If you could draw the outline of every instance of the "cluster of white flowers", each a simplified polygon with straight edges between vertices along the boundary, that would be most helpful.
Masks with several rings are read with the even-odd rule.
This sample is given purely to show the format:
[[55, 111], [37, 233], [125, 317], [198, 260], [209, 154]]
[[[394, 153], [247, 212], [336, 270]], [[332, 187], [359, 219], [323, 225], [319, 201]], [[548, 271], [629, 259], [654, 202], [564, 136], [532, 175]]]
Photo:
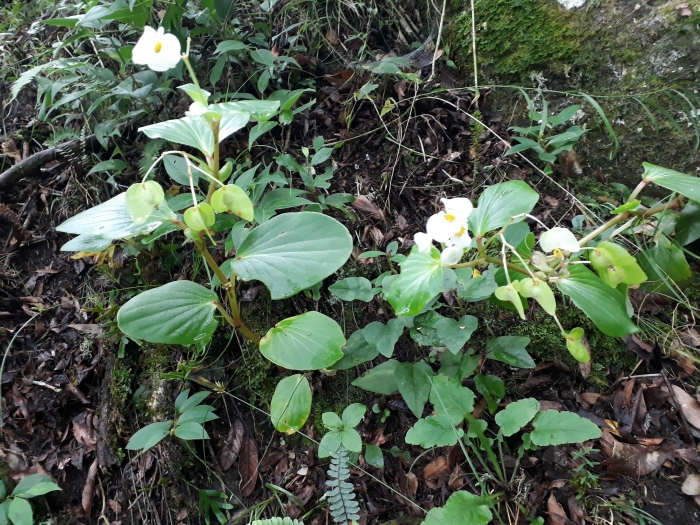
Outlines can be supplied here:
[[161, 72], [166, 71], [176, 66], [182, 58], [180, 42], [176, 36], [172, 34], [165, 34], [163, 26], [156, 30], [146, 25], [143, 35], [142, 35], [132, 50], [132, 60], [135, 64], [142, 65], [147, 65], [151, 70]]
[[473, 206], [468, 198], [457, 198], [449, 199], [443, 198], [444, 211], [440, 211], [429, 218], [426, 225], [426, 233], [420, 232], [414, 236], [414, 240], [420, 252], [425, 253], [430, 252], [433, 240], [445, 245], [441, 257], [442, 266], [457, 264], [462, 257], [465, 249], [471, 247], [471, 239], [468, 233], [468, 220], [473, 210]]

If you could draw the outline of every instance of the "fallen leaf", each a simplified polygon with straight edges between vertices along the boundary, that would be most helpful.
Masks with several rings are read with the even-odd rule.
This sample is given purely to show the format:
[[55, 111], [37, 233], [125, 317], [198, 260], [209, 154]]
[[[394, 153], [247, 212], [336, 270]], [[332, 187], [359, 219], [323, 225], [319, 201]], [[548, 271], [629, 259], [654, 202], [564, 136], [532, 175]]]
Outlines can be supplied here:
[[329, 29], [326, 35], [326, 38], [331, 45], [334, 46], [338, 45], [340, 42], [337, 35], [336, 31], [332, 29]]
[[636, 354], [640, 358], [646, 361], [650, 361], [653, 356], [654, 352], [654, 347], [633, 335], [627, 335], [622, 338], [626, 345], [628, 349]]
[[689, 394], [679, 387], [675, 385], [672, 385], [673, 393], [675, 397], [680, 405], [680, 409], [689, 424], [698, 429], [700, 429], [700, 403]]
[[551, 493], [547, 503], [548, 518], [547, 523], [550, 525], [568, 525], [568, 520], [565, 513], [563, 508], [557, 501], [553, 493]]
[[239, 465], [239, 473], [241, 477], [240, 484], [241, 496], [246, 497], [251, 496], [255, 488], [258, 475], [258, 448], [255, 442], [251, 437], [244, 438], [240, 452]]
[[442, 473], [447, 471], [449, 467], [448, 464], [448, 458], [445, 456], [440, 456], [429, 463], [423, 470], [423, 477], [426, 479], [439, 477]]
[[642, 445], [634, 444], [630, 444], [615, 440], [612, 449], [612, 457], [603, 462], [608, 471], [632, 477], [639, 477], [647, 475], [659, 468], [670, 457], [667, 453], [660, 450], [651, 450]]
[[384, 216], [381, 210], [366, 196], [361, 195], [356, 197], [354, 202], [352, 204], [353, 207], [368, 214], [373, 218], [379, 220], [384, 220]]
[[406, 474], [406, 482], [407, 490], [410, 496], [415, 497], [418, 487], [418, 481], [417, 477], [414, 473], [410, 472]]
[[220, 467], [224, 472], [230, 469], [238, 455], [242, 445], [244, 431], [244, 427], [242, 421], [237, 419], [232, 425], [219, 452], [218, 459]]

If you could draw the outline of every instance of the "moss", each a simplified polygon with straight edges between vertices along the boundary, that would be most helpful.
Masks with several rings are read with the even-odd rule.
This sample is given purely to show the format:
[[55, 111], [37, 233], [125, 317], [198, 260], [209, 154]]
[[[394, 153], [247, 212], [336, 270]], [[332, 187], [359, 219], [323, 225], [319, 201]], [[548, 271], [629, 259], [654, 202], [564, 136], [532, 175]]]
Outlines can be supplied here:
[[[476, 47], [478, 64], [481, 74], [502, 76], [513, 79], [521, 79], [534, 70], [557, 62], [560, 66], [572, 62], [580, 48], [582, 36], [570, 23], [570, 15], [556, 4], [555, 0], [490, 0], [475, 3], [475, 12], [477, 23]], [[455, 62], [465, 70], [471, 69], [472, 23], [470, 9], [466, 8], [468, 2], [455, 1], [452, 8], [465, 8], [464, 12], [456, 17], [451, 27], [450, 36]]]

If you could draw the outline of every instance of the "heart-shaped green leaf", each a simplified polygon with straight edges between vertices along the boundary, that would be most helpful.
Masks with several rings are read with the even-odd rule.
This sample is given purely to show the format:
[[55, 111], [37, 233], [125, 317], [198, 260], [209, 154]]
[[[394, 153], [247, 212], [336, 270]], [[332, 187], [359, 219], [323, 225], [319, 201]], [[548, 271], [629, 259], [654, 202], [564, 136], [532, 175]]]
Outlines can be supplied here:
[[618, 337], [637, 332], [638, 328], [632, 321], [627, 313], [624, 296], [617, 290], [607, 285], [584, 265], [569, 266], [570, 276], [563, 278], [557, 282], [557, 287], [561, 292], [570, 297], [574, 304], [586, 314], [604, 334], [614, 337]]
[[371, 301], [375, 294], [369, 280], [363, 277], [348, 277], [338, 281], [328, 288], [330, 292], [345, 301], [360, 300], [366, 302]]
[[286, 319], [280, 322], [263, 337], [260, 343], [260, 351], [268, 359], [278, 365], [291, 370], [317, 370], [329, 367], [343, 357], [341, 349], [346, 342], [340, 327], [333, 319], [315, 311], [311, 311], [300, 315]]
[[347, 343], [342, 349], [344, 355], [340, 360], [333, 364], [330, 368], [334, 370], [345, 370], [349, 369], [376, 358], [379, 352], [376, 346], [366, 341], [362, 330], [358, 330], [351, 335], [347, 341]]
[[387, 395], [391, 394], [399, 389], [397, 381], [393, 375], [399, 363], [396, 359], [391, 359], [376, 366], [370, 370], [364, 375], [354, 380], [352, 385], [371, 392]]
[[438, 336], [444, 345], [454, 354], [458, 353], [469, 339], [478, 326], [478, 319], [470, 315], [465, 315], [457, 321], [449, 318], [442, 318], [438, 320], [435, 326]]
[[504, 182], [490, 186], [482, 193], [478, 201], [478, 205], [469, 219], [470, 228], [476, 237], [481, 237], [492, 230], [499, 228], [507, 224], [513, 216], [531, 212], [539, 198], [539, 194], [535, 191], [525, 182], [516, 180]]
[[376, 347], [381, 354], [388, 358], [392, 356], [395, 346], [404, 330], [404, 325], [401, 319], [392, 319], [385, 325], [380, 322], [375, 321], [367, 325], [362, 331], [365, 340]]
[[447, 415], [454, 425], [461, 423], [465, 417], [473, 411], [475, 396], [473, 392], [468, 388], [462, 386], [455, 378], [440, 375], [433, 377], [433, 383], [430, 395], [430, 401], [433, 405], [435, 412], [439, 415]]
[[218, 298], [214, 292], [194, 282], [182, 280], [169, 283], [163, 286], [148, 290], [134, 297], [121, 307], [117, 316], [119, 328], [129, 337], [155, 343], [187, 345], [210, 338], [218, 325], [214, 315]]
[[312, 392], [307, 378], [300, 373], [283, 379], [277, 384], [270, 406], [270, 416], [273, 424], [277, 430], [288, 434], [292, 434], [300, 430], [307, 420], [310, 414], [312, 403]]
[[245, 281], [256, 279], [261, 281], [270, 289], [272, 300], [288, 297], [319, 282], [336, 271], [346, 262], [352, 251], [352, 239], [346, 228], [336, 220], [320, 213], [306, 212], [280, 214], [252, 230], [241, 244], [232, 265], [235, 272]]

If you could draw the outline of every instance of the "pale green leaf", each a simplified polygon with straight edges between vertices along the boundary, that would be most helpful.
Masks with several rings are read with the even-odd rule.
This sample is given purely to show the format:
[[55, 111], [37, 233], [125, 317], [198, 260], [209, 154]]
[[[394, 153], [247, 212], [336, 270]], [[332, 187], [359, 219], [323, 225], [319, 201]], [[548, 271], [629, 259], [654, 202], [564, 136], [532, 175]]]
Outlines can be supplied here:
[[197, 149], [206, 155], [212, 155], [214, 150], [214, 138], [213, 133], [209, 125], [205, 119], [200, 117], [182, 117], [182, 118], [162, 122], [139, 128], [139, 130], [145, 134], [150, 138], [154, 139], [158, 138], [179, 144], [186, 145]]
[[310, 415], [312, 403], [312, 392], [307, 378], [300, 373], [283, 379], [277, 384], [270, 406], [270, 419], [277, 430], [288, 434], [292, 434], [301, 429]]
[[582, 443], [588, 440], [600, 438], [602, 434], [600, 428], [589, 420], [583, 418], [572, 412], [561, 412], [554, 410], [547, 410], [536, 415], [533, 421], [534, 430], [531, 434], [531, 442], [539, 446], [559, 445], [573, 443]]
[[513, 216], [531, 212], [540, 197], [528, 184], [522, 181], [509, 181], [489, 186], [480, 196], [477, 207], [469, 218], [470, 228], [476, 237], [480, 237], [493, 230], [508, 224]]
[[150, 424], [137, 431], [130, 439], [125, 448], [128, 450], [148, 450], [157, 444], [169, 434], [172, 426], [173, 421], [164, 421]]
[[446, 415], [454, 425], [461, 423], [464, 418], [473, 411], [475, 396], [473, 392], [468, 388], [461, 385], [455, 378], [439, 375], [433, 378], [433, 383], [430, 395], [430, 401], [433, 405], [435, 412], [439, 415]]
[[401, 272], [398, 278], [392, 282], [386, 296], [387, 300], [395, 310], [397, 316], [405, 316], [414, 315], [420, 312], [432, 298], [443, 291], [443, 272], [439, 252], [433, 247], [430, 253], [421, 253], [415, 247], [402, 264], [401, 262]]
[[496, 414], [495, 419], [501, 430], [504, 436], [508, 437], [514, 434], [520, 430], [532, 420], [538, 412], [541, 404], [535, 399], [527, 398], [508, 404], [505, 409]]

